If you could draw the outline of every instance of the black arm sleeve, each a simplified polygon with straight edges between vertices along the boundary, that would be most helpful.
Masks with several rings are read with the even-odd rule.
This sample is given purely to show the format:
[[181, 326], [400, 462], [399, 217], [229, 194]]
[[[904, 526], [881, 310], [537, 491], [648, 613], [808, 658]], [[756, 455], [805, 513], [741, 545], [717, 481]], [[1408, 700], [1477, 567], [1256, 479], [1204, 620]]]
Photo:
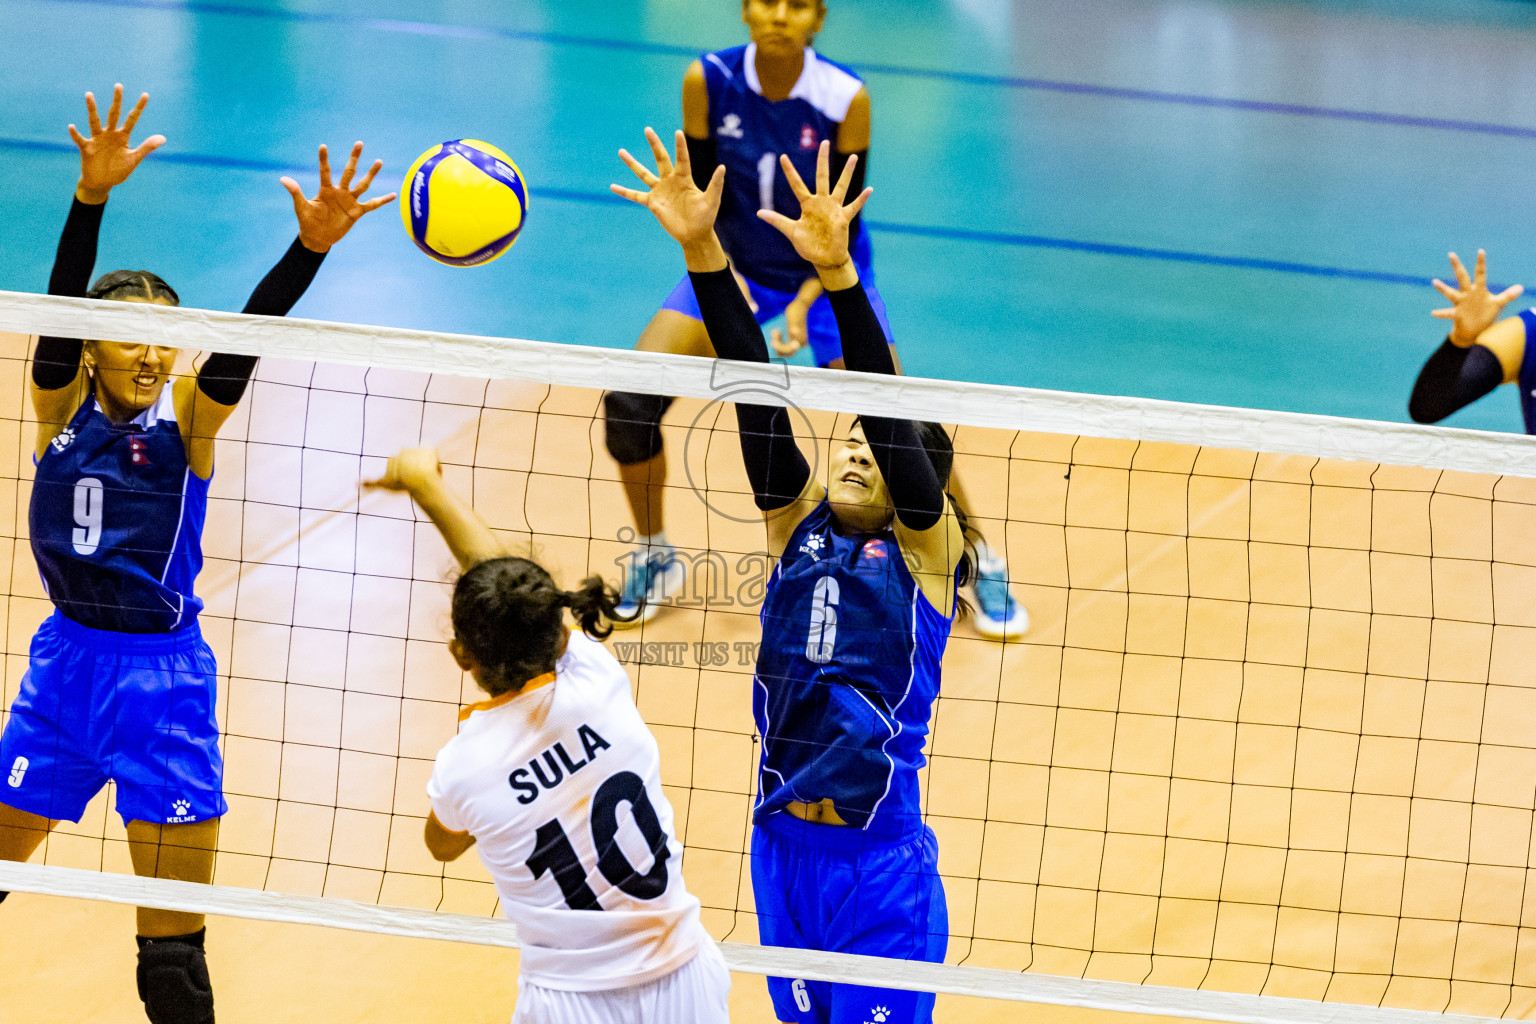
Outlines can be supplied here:
[[1476, 344], [1463, 348], [1455, 345], [1447, 338], [1430, 357], [1418, 375], [1409, 400], [1409, 415], [1417, 423], [1437, 422], [1494, 390], [1503, 380], [1503, 368], [1497, 356], [1487, 347]]
[[[325, 256], [305, 248], [296, 238], [285, 254], [258, 285], [242, 311], [249, 314], [284, 316], [307, 290]], [[235, 405], [241, 400], [258, 361], [256, 357], [213, 352], [204, 362], [198, 373], [198, 389], [211, 400], [225, 405]]]
[[[944, 490], [912, 420], [862, 416], [860, 421], [901, 523], [912, 530], [927, 530], [938, 523], [947, 505]], [[846, 369], [894, 375], [895, 368], [886, 337], [861, 283], [849, 289], [826, 292], [838, 325]]]
[[285, 316], [303, 295], [312, 281], [326, 254], [308, 250], [297, 237], [280, 260], [256, 287], [242, 312], [249, 314]]
[[710, 180], [718, 164], [717, 143], [712, 135], [704, 139], [697, 139], [684, 135], [691, 166], [691, 175], [696, 187], [702, 191], [707, 189]]
[[[786, 408], [736, 403], [736, 412], [743, 458], [758, 508], [764, 512], [784, 507], [800, 496], [810, 478], [810, 468], [796, 442]], [[716, 354], [725, 359], [769, 363], [765, 340], [729, 268], [710, 273], [689, 273], [705, 324]]]
[[[48, 295], [82, 297], [86, 295], [97, 256], [99, 230], [106, 204], [89, 205], [74, 198], [59, 242], [49, 284]], [[39, 338], [32, 370], [32, 380], [40, 389], [53, 390], [67, 386], [78, 374], [83, 344], [82, 340], [44, 336]]]
[[[846, 197], [850, 200], [860, 194], [866, 186], [868, 159], [868, 147], [864, 150], [851, 154], [834, 151], [831, 155], [830, 172], [830, 181], [835, 184], [841, 177], [850, 156], [857, 156], [858, 158]], [[853, 238], [861, 222], [862, 212], [850, 222], [849, 235]]]

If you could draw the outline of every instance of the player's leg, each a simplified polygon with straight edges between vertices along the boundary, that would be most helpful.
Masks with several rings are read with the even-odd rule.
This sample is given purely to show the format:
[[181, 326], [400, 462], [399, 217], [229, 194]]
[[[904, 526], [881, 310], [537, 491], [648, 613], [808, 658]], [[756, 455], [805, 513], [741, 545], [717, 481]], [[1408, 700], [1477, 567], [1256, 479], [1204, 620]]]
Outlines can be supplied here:
[[[937, 864], [938, 850], [933, 831], [925, 827], [921, 838], [907, 844], [855, 853], [851, 868], [855, 876], [847, 899], [829, 924], [826, 948], [834, 951], [935, 963], [943, 963], [948, 941], [947, 905]], [[931, 1024], [935, 997], [930, 993], [835, 984], [831, 986], [829, 1024]]]
[[[991, 639], [1014, 640], [1023, 636], [1030, 624], [1026, 607], [1013, 595], [1005, 555], [990, 545], [979, 528], [976, 532], [975, 557], [970, 588], [976, 604], [975, 626], [978, 632]], [[969, 500], [957, 460], [950, 477], [949, 491], [961, 508], [972, 510], [978, 507]]]
[[[654, 616], [662, 603], [683, 589], [685, 564], [676, 558], [665, 534], [664, 501], [667, 461], [659, 424], [673, 400], [663, 396], [611, 391], [604, 396], [606, 448], [618, 464], [620, 478], [635, 526], [634, 547], [624, 560], [619, 613], [628, 620], [615, 623], [619, 628], [636, 626]], [[689, 279], [685, 276], [644, 329], [635, 348], [640, 351], [701, 356], [713, 355]]]
[[0, 860], [26, 862], [60, 820], [78, 821], [90, 800], [106, 784], [107, 776], [87, 742], [90, 713], [89, 654], [76, 649], [60, 633], [54, 616], [41, 625], [32, 639], [29, 663], [0, 741]]
[[[767, 825], [752, 828], [750, 860], [755, 908], [758, 918], [760, 944], [800, 949], [821, 949], [819, 924], [824, 916], [820, 903], [836, 901], [836, 895], [817, 883], [824, 878], [815, 852]], [[776, 1019], [784, 1024], [825, 1024], [830, 1020], [830, 984], [798, 978], [768, 977], [767, 984]], [[785, 821], [786, 830], [793, 831], [795, 826]]]
[[[659, 424], [673, 399], [636, 393], [610, 392], [604, 396], [605, 436], [608, 451], [618, 464], [620, 477], [635, 525], [634, 548], [624, 557], [619, 614], [628, 620], [613, 623], [618, 628], [632, 628], [652, 618], [663, 604], [686, 586], [686, 563], [677, 557], [665, 534], [664, 499], [668, 463]], [[714, 356], [689, 277], [685, 276], [642, 332], [636, 350], [708, 357]], [[792, 297], [748, 282], [760, 322], [778, 314]]]
[[[134, 871], [141, 876], [207, 884], [212, 881], [219, 820], [228, 809], [222, 793], [222, 765], [215, 716], [216, 668], [213, 656], [194, 626], [174, 636], [119, 641], [117, 651], [103, 652], [101, 677], [111, 676], [116, 705], [111, 754], [112, 774], [118, 785], [117, 810], [126, 824]], [[214, 1002], [204, 949], [205, 929], [203, 915], [149, 908], [138, 908], [138, 989], [152, 1024], [212, 1024]]]

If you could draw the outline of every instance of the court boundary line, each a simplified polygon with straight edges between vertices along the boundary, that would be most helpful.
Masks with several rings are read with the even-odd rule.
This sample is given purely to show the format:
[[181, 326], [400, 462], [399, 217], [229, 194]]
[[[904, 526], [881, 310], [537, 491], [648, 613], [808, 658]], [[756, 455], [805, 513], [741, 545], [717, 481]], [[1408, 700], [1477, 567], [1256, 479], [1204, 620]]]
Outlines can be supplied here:
[[[722, 941], [718, 944], [729, 968], [737, 972], [984, 998], [1246, 1024], [1488, 1024], [1498, 1018], [1445, 1014], [1428, 1011], [1163, 986], [1012, 971], [955, 964], [941, 964]], [[267, 922], [328, 927], [397, 937], [459, 942], [504, 948], [519, 948], [515, 924], [503, 919], [365, 903], [337, 898], [296, 895], [57, 866], [0, 861], [0, 889]]]
[[1156, 442], [1536, 478], [1536, 437], [1476, 430], [1099, 395], [776, 364], [764, 364], [533, 341], [69, 297], [0, 291], [0, 330], [68, 337], [107, 337], [121, 341], [313, 362], [324, 362], [575, 387], [718, 400], [744, 385], [772, 381], [773, 387], [753, 389], [754, 403], [873, 415], [902, 414], [957, 425]]
[[[1261, 257], [1239, 256], [1020, 233], [866, 219], [865, 224], [874, 232], [983, 244], [1073, 252], [1157, 261], [1284, 273], [1306, 276], [1429, 287], [1432, 278], [1395, 272], [1366, 270]], [[191, 166], [210, 166], [255, 172], [300, 175], [312, 173], [313, 167], [254, 158], [230, 157], [215, 154], [166, 152], [161, 149], [156, 161]], [[530, 188], [532, 195], [542, 200], [563, 201], [608, 206], [627, 206], [629, 202], [606, 191], [597, 192], [553, 186]], [[0, 149], [13, 149], [75, 157], [78, 151], [72, 144], [0, 137]], [[1497, 284], [1489, 286], [1495, 291], [1503, 289]]]
[[[1238, 98], [1033, 77], [982, 73], [855, 61], [851, 66], [864, 73], [1071, 95], [1330, 120], [1530, 139], [1536, 139], [1536, 127], [1295, 103]], [[320, 12], [265, 9], [233, 3], [217, 3], [204, 0], [38, 0], [62, 4], [103, 6], [177, 13], [206, 14], [314, 24], [338, 24], [391, 33], [463, 39], [506, 40], [695, 58], [705, 52], [703, 48], [641, 40], [627, 40], [537, 30], [476, 26]]]

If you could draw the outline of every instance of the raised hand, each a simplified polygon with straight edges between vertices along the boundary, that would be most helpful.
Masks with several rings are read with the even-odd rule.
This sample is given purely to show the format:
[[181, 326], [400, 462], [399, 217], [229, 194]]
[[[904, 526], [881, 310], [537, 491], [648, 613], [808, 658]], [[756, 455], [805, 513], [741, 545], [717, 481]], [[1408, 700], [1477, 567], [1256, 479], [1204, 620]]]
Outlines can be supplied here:
[[675, 160], [669, 156], [656, 132], [648, 127], [644, 131], [657, 165], [657, 172], [653, 173], [624, 149], [619, 150], [619, 156], [649, 190], [643, 191], [626, 188], [616, 184], [609, 185], [612, 192], [648, 209], [668, 234], [685, 247], [703, 245], [714, 237], [713, 229], [723, 190], [724, 166], [717, 167], [706, 191], [700, 191], [694, 183], [684, 135], [680, 129], [675, 134]]
[[844, 206], [844, 201], [851, 182], [857, 156], [850, 157], [836, 186], [829, 189], [829, 142], [823, 140], [818, 154], [815, 193], [809, 190], [788, 158], [781, 155], [780, 162], [789, 183], [801, 206], [800, 219], [793, 220], [773, 210], [760, 210], [757, 215], [785, 235], [801, 257], [820, 270], [842, 267], [849, 263], [849, 225], [865, 204], [873, 190], [869, 187]]
[[120, 127], [118, 123], [122, 108], [123, 86], [119, 83], [115, 85], [106, 128], [102, 125], [94, 95], [89, 92], [85, 94], [91, 137], [85, 138], [73, 123], [68, 126], [70, 136], [81, 152], [81, 173], [76, 195], [84, 202], [95, 205], [106, 202], [109, 190], [127, 179], [147, 155], [165, 143], [165, 136], [156, 134], [135, 147], [130, 147], [130, 136], [147, 104], [148, 93], [142, 94]]
[[281, 178], [281, 183], [292, 196], [302, 244], [311, 251], [323, 253], [343, 238], [363, 215], [378, 209], [396, 199], [395, 192], [364, 202], [359, 200], [383, 165], [377, 159], [356, 185], [352, 184], [364, 144], [360, 141], [353, 146], [339, 182], [333, 185], [327, 147], [323, 144], [319, 147], [320, 188], [316, 198], [307, 199], [296, 181], [288, 177]]
[[415, 492], [433, 483], [442, 483], [441, 465], [436, 450], [430, 447], [405, 448], [389, 459], [384, 473], [379, 478], [363, 481], [366, 488], [396, 491]]
[[1437, 278], [1432, 281], [1433, 286], [1452, 303], [1452, 307], [1433, 310], [1431, 316], [1453, 321], [1450, 339], [1456, 346], [1467, 347], [1474, 344], [1483, 332], [1494, 324], [1504, 307], [1523, 293], [1523, 285], [1513, 285], [1496, 295], [1489, 294], [1486, 282], [1486, 256], [1484, 250], [1479, 249], [1474, 272], [1471, 278], [1455, 252], [1448, 255], [1460, 288], [1452, 288]]

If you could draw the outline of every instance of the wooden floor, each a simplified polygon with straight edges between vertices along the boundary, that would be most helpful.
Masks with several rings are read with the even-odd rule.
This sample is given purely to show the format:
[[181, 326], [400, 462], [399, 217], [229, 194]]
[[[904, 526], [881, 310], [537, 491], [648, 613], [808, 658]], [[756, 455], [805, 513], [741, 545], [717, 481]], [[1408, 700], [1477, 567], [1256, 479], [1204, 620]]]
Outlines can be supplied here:
[[[1050, 973], [1521, 1017], [1536, 1007], [1536, 890], [1528, 891], [1536, 784], [1536, 483], [1209, 449], [963, 428], [958, 469], [985, 534], [1003, 548], [1034, 621], [1023, 643], [997, 645], [958, 625], [950, 644], [925, 783], [951, 914], [950, 961]], [[497, 898], [475, 856], [442, 870], [420, 844], [427, 772], [470, 692], [444, 651], [452, 565], [439, 540], [398, 495], [359, 494], [357, 483], [402, 444], [438, 443], [451, 478], [498, 529], [533, 535], [541, 558], [567, 585], [594, 571], [616, 579], [628, 521], [592, 392], [269, 362], [220, 444], [205, 537], [204, 630], [219, 660], [229, 800], [215, 880], [228, 885], [490, 914]], [[700, 590], [609, 646], [631, 665], [638, 705], [662, 745], [664, 778], [685, 846], [684, 872], [716, 937], [757, 941], [745, 852], [754, 762], [749, 653], [766, 562], [728, 411], [680, 400], [665, 426], [671, 462], [667, 533], [695, 560]], [[513, 1005], [515, 957], [498, 951], [218, 920], [211, 933], [222, 1020], [505, 1020]], [[18, 895], [3, 907], [0, 1020], [31, 1020], [63, 998], [93, 1001], [78, 1020], [133, 1020], [130, 919], [123, 910]], [[14, 502], [4, 688], [8, 706], [24, 673], [27, 639], [48, 611], [25, 540], [30, 440], [22, 403], [23, 338], [0, 335], [0, 465], [17, 467], [2, 499]], [[48, 841], [47, 863], [125, 871], [128, 856], [108, 791]], [[737, 1019], [770, 1020], [761, 980], [737, 976]], [[1025, 1009], [945, 1002], [944, 1020], [1018, 1020]], [[102, 967], [88, 989], [54, 972], [61, 947]], [[834, 436], [842, 425], [812, 414], [817, 436]], [[1030, 1019], [1074, 1014], [1029, 1008]]]

